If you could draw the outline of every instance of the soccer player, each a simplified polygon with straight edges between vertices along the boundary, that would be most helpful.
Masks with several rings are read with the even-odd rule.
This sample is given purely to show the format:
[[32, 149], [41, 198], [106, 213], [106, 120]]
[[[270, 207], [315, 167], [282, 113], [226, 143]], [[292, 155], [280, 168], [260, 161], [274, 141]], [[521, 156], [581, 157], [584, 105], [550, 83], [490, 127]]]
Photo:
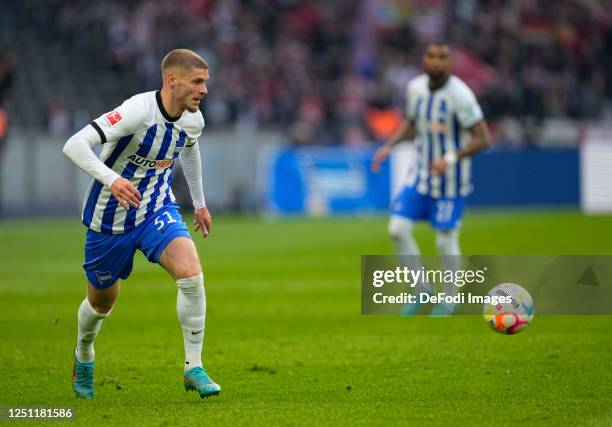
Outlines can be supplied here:
[[[417, 151], [416, 181], [404, 187], [391, 204], [391, 216], [389, 224], [389, 232], [394, 242], [397, 254], [408, 256], [403, 258], [411, 269], [421, 269], [419, 248], [413, 236], [414, 221], [427, 220], [436, 231], [436, 244], [438, 252], [443, 258], [443, 268], [457, 270], [460, 266], [459, 228], [467, 197], [472, 192], [471, 171], [471, 157], [490, 145], [490, 136], [482, 111], [472, 91], [462, 80], [450, 74], [451, 64], [451, 53], [448, 44], [434, 41], [426, 46], [422, 62], [425, 73], [411, 80], [407, 86], [406, 117], [400, 128], [375, 154], [371, 165], [374, 172], [379, 171], [381, 162], [387, 158], [395, 145], [404, 140], [415, 140]], [[438, 304], [431, 314], [449, 314], [455, 308]], [[418, 309], [418, 304], [414, 304], [403, 313], [410, 314]], [[432, 286], [427, 283], [421, 283], [427, 292], [433, 293]]]
[[[133, 96], [112, 111], [101, 116], [70, 138], [64, 146], [64, 153], [79, 167], [94, 178], [84, 198], [82, 221], [87, 228], [84, 270], [88, 281], [87, 293], [78, 310], [78, 337], [75, 351], [72, 386], [76, 396], [91, 399], [94, 394], [94, 342], [103, 322], [110, 314], [119, 292], [121, 280], [130, 276], [136, 249], [142, 251], [150, 261], [161, 265], [172, 277], [178, 287], [177, 312], [183, 335], [185, 355], [184, 370], [184, 384], [186, 391], [195, 390], [203, 397], [219, 394], [221, 387], [210, 379], [201, 362], [206, 306], [203, 275], [195, 245], [180, 214], [170, 187], [174, 160], [180, 159], [194, 205], [195, 231], [200, 230], [204, 239], [211, 232], [212, 220], [203, 195], [201, 162], [198, 140], [204, 126], [204, 120], [199, 108], [200, 102], [207, 93], [206, 81], [209, 77], [209, 68], [206, 61], [190, 50], [176, 49], [167, 54], [161, 64], [163, 83], [162, 89]], [[100, 159], [95, 155], [92, 146], [102, 144]]]

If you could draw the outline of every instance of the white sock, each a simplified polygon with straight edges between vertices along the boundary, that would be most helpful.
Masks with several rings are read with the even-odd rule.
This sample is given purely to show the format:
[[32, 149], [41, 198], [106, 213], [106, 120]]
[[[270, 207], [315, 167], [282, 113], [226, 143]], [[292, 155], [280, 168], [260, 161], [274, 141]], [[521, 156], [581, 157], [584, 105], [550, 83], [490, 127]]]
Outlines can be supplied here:
[[[423, 265], [420, 256], [420, 251], [417, 243], [413, 236], [413, 228], [414, 222], [406, 218], [394, 215], [390, 220], [388, 230], [395, 244], [395, 250], [401, 264], [414, 271], [418, 271], [422, 269]], [[426, 291], [432, 294], [433, 290], [432, 287], [428, 282], [424, 281], [415, 285], [415, 291], [422, 292]]]
[[459, 244], [459, 231], [456, 229], [452, 230], [444, 231], [436, 231], [436, 244], [439, 255], [443, 256], [446, 255], [460, 256], [461, 252]]
[[177, 312], [179, 321], [183, 331], [185, 358], [184, 370], [187, 371], [195, 367], [202, 367], [201, 356], [203, 343], [205, 319], [206, 305], [203, 274], [201, 272], [198, 276], [177, 280], [178, 291], [177, 302]]
[[[449, 231], [438, 231], [436, 234], [436, 244], [438, 253], [442, 259], [442, 266], [444, 269], [456, 272], [461, 268], [461, 254], [458, 235], [458, 230], [451, 230]], [[453, 284], [447, 284], [445, 287], [445, 292], [449, 295], [455, 296], [458, 292], [458, 287]]]
[[101, 314], [95, 311], [86, 297], [81, 304], [78, 311], [78, 335], [76, 349], [76, 355], [79, 361], [84, 362], [90, 362], [94, 360], [95, 353], [93, 343], [102, 325], [102, 321], [110, 314], [112, 310], [105, 314]]
[[449, 231], [438, 231], [436, 234], [436, 244], [438, 253], [442, 258], [444, 268], [452, 270], [457, 270], [461, 268], [461, 252], [459, 244], [458, 230], [451, 230]]
[[388, 228], [388, 231], [394, 242], [397, 255], [401, 255], [420, 256], [420, 251], [417, 243], [413, 236], [413, 221], [406, 218], [395, 215], [391, 217]]

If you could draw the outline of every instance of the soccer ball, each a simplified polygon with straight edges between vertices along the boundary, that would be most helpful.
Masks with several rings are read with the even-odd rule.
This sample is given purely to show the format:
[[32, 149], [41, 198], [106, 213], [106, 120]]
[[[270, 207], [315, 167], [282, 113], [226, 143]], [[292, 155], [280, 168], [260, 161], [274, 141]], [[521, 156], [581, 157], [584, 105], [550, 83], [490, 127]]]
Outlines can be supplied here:
[[523, 330], [531, 323], [534, 313], [534, 303], [529, 293], [522, 287], [516, 284], [508, 283], [503, 283], [490, 290], [487, 296], [500, 298], [501, 297], [510, 298], [510, 302], [493, 305], [485, 302], [483, 309], [483, 314], [490, 327], [497, 332], [510, 335], [519, 333]]

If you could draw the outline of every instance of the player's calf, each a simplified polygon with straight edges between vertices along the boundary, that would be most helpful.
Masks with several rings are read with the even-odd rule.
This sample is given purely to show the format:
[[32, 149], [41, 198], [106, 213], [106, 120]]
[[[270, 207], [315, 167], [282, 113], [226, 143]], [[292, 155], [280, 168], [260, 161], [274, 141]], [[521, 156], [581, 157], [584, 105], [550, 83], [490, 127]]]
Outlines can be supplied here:
[[205, 323], [206, 304], [203, 273], [189, 278], [177, 280], [178, 293], [177, 298], [177, 314], [183, 332], [185, 356], [184, 372], [197, 367], [202, 367], [201, 356]]
[[195, 390], [203, 397], [219, 394], [221, 387], [211, 380], [202, 365], [201, 357], [205, 325], [206, 301], [204, 287], [204, 278], [202, 272], [196, 276], [177, 280], [178, 293], [177, 300], [177, 313], [183, 333], [185, 354], [184, 373], [184, 384], [186, 391]]
[[74, 352], [74, 356], [72, 380], [72, 387], [77, 397], [87, 398], [89, 399], [93, 398], [94, 392], [94, 362], [95, 352], [93, 344], [100, 330], [104, 319], [110, 315], [115, 300], [118, 292], [119, 284], [117, 283], [110, 288], [102, 290], [97, 290], [90, 283], [88, 291], [88, 296], [84, 299], [79, 307], [78, 314], [78, 332], [77, 343]]

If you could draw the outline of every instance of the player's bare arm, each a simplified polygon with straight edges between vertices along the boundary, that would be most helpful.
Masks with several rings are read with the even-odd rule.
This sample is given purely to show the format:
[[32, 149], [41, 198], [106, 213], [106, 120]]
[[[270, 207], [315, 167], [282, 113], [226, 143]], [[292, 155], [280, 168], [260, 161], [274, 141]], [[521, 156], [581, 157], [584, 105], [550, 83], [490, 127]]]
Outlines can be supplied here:
[[479, 122], [470, 128], [470, 139], [466, 145], [455, 153], [448, 153], [442, 158], [437, 159], [432, 162], [432, 172], [436, 174], [441, 175], [446, 169], [450, 165], [465, 157], [471, 156], [488, 148], [491, 143], [490, 133], [486, 123], [484, 120]]
[[406, 140], [413, 140], [416, 135], [416, 129], [414, 121], [411, 119], [405, 119], [401, 126], [382, 147], [379, 148], [374, 155], [371, 165], [371, 170], [377, 173], [379, 172], [381, 163], [388, 157], [391, 152], [392, 148], [400, 142]]
[[485, 121], [481, 121], [470, 128], [471, 137], [466, 146], [457, 151], [457, 158], [460, 159], [467, 156], [471, 156], [488, 148], [491, 143], [491, 136], [487, 125]]

